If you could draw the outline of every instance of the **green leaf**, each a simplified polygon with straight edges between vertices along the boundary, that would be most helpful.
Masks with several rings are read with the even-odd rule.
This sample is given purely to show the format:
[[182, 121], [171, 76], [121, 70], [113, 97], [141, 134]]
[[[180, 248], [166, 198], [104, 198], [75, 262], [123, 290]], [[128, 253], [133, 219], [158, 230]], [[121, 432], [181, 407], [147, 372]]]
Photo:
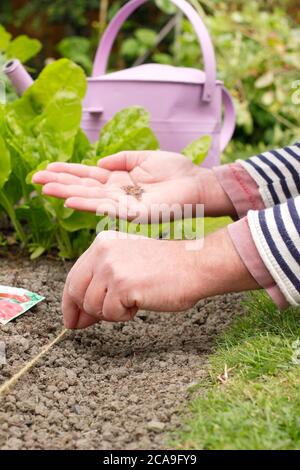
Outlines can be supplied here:
[[0, 189], [2, 189], [5, 184], [8, 180], [11, 172], [11, 163], [10, 154], [5, 143], [3, 138], [0, 135]]
[[82, 66], [87, 73], [90, 74], [92, 69], [92, 61], [90, 55], [91, 43], [89, 39], [83, 37], [77, 36], [72, 36], [63, 39], [58, 45], [57, 48], [59, 52], [62, 56], [67, 58]]
[[155, 0], [156, 5], [164, 12], [168, 14], [175, 14], [177, 10], [177, 7], [169, 0]]
[[81, 101], [85, 96], [87, 85], [87, 81], [82, 68], [67, 59], [61, 59], [48, 65], [41, 73], [38, 78], [31, 87], [27, 90], [23, 96], [24, 100], [29, 100], [33, 102], [33, 106], [35, 110], [40, 111], [45, 108], [58, 91], [74, 92]]
[[141, 28], [136, 30], [135, 35], [138, 40], [148, 48], [150, 48], [154, 46], [156, 42], [157, 38], [157, 33], [154, 31], [150, 29], [145, 28]]
[[39, 53], [42, 47], [41, 42], [36, 39], [31, 39], [25, 35], [19, 36], [11, 42], [9, 44], [6, 50], [6, 54], [8, 58], [15, 58], [19, 59], [23, 64]]
[[0, 50], [1, 52], [5, 52], [6, 51], [11, 39], [11, 35], [0, 23]]
[[56, 228], [51, 219], [45, 210], [41, 200], [37, 197], [33, 197], [28, 203], [23, 205], [15, 210], [15, 214], [17, 219], [22, 226], [26, 224], [28, 231], [30, 243], [34, 243], [38, 245], [47, 246], [49, 247], [49, 242], [51, 239]]
[[33, 250], [30, 256], [31, 261], [32, 260], [34, 260], [38, 258], [46, 251], [46, 247], [40, 246], [39, 246]]
[[227, 226], [232, 223], [232, 219], [229, 217], [224, 217], [210, 218], [208, 217], [204, 219], [204, 223], [205, 235], [216, 231]]
[[[25, 180], [27, 185], [33, 185], [32, 181], [32, 178], [35, 173], [39, 171], [45, 170], [50, 162], [51, 161], [43, 161], [43, 162], [39, 164], [36, 168], [26, 175], [26, 180]], [[40, 185], [34, 185], [36, 187], [40, 188]]]
[[130, 38], [123, 41], [121, 48], [121, 52], [122, 56], [129, 58], [134, 58], [141, 54], [141, 48], [139, 43], [137, 39], [133, 38]]
[[30, 93], [20, 99], [7, 107], [6, 115], [7, 139], [9, 143], [16, 151], [30, 166], [29, 170], [36, 168], [38, 164], [45, 160], [56, 161], [67, 161], [71, 159], [74, 149], [74, 142], [81, 124], [82, 107], [80, 98], [73, 92], [64, 89], [55, 94], [39, 112]]
[[188, 145], [182, 152], [183, 154], [191, 160], [197, 165], [200, 165], [204, 160], [207, 156], [211, 145], [212, 140], [210, 136], [204, 136]]
[[95, 230], [99, 221], [99, 218], [92, 214], [81, 212], [73, 212], [73, 214], [69, 217], [60, 221], [60, 225], [68, 232], [75, 232], [84, 229], [88, 229]]
[[158, 142], [153, 132], [149, 127], [150, 115], [142, 108], [137, 106], [125, 109], [116, 114], [114, 118], [105, 125], [101, 132], [97, 150], [98, 155], [101, 157], [107, 156], [121, 151], [132, 150], [156, 150], [159, 146]]
[[93, 144], [91, 144], [85, 133], [80, 129], [79, 129], [76, 135], [74, 145], [74, 150], [71, 161], [74, 163], [82, 163], [86, 162], [85, 164], [92, 160], [91, 164], [97, 164], [98, 158], [96, 155], [96, 146]]
[[67, 161], [71, 159], [74, 148], [74, 141], [80, 126], [82, 111], [81, 101], [75, 93], [67, 91], [62, 91], [57, 93], [49, 103], [41, 117], [37, 120], [37, 124], [33, 126], [33, 131], [38, 143], [40, 147], [40, 158], [55, 161]]

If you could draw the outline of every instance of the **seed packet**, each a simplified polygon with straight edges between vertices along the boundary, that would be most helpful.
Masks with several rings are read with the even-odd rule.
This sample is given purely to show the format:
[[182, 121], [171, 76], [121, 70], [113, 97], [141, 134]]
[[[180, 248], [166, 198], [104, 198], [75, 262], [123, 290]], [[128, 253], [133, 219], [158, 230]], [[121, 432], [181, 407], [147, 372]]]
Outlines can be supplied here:
[[6, 286], [0, 286], [0, 324], [5, 325], [26, 312], [45, 298], [35, 293], [29, 291], [25, 289]]

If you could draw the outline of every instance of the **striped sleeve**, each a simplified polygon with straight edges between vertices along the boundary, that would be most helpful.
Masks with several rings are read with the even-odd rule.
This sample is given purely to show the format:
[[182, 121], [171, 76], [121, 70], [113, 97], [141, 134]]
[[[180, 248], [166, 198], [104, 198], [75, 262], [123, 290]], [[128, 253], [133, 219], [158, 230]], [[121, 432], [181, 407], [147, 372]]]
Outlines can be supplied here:
[[294, 145], [285, 147], [280, 149], [268, 151], [253, 157], [247, 160], [238, 160], [238, 162], [250, 175], [258, 186], [260, 195], [264, 203], [265, 207], [269, 208], [296, 197], [300, 194], [300, 142]]
[[[250, 211], [248, 214], [248, 222], [252, 236], [260, 257], [287, 301], [290, 305], [300, 305], [300, 196], [289, 199], [285, 202], [269, 208], [259, 211]], [[279, 199], [283, 199], [285, 193], [284, 189], [293, 192], [295, 187], [291, 183], [291, 179], [288, 174], [288, 182], [286, 186], [282, 185], [282, 180], [273, 181], [272, 186]], [[267, 167], [254, 160], [254, 164], [253, 169], [259, 168], [258, 173], [262, 179]], [[270, 188], [271, 183], [264, 186], [264, 197], [273, 197]], [[279, 171], [284, 171], [282, 166]], [[273, 176], [276, 171], [273, 169]]]

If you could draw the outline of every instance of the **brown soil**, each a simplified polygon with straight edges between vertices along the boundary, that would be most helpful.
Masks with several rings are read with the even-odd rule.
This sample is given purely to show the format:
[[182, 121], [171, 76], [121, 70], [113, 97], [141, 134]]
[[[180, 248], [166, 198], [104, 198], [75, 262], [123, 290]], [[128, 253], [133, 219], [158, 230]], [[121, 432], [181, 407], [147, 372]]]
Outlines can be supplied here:
[[[180, 410], [188, 397], [187, 388], [205, 375], [206, 357], [220, 331], [242, 310], [239, 304], [239, 296], [234, 295], [211, 300], [201, 301], [197, 307], [183, 314], [158, 314], [141, 312], [133, 323], [125, 324], [99, 324], [85, 331], [71, 332], [42, 359], [34, 369], [23, 377], [8, 394], [0, 399], [0, 449], [165, 449], [168, 445], [169, 431], [180, 424]], [[13, 257], [9, 259], [0, 258], [0, 284], [11, 285], [27, 288], [45, 296], [47, 300], [24, 316], [6, 326], [0, 326], [0, 341], [6, 342], [7, 364], [0, 367], [0, 385], [20, 369], [62, 330], [60, 300], [66, 274], [71, 264], [50, 260], [42, 259], [34, 263]]]

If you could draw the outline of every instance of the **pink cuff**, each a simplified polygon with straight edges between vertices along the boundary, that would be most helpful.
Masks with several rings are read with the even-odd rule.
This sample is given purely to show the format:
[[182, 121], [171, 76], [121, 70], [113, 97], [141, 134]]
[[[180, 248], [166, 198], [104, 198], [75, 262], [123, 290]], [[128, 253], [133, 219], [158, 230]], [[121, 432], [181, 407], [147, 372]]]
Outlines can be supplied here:
[[240, 219], [245, 216], [246, 216], [249, 210], [260, 210], [265, 208], [265, 206], [259, 192], [259, 187], [247, 171], [239, 163], [235, 163], [212, 168], [215, 174], [224, 190], [227, 194], [232, 202]]
[[232, 240], [242, 260], [249, 271], [258, 284], [266, 290], [277, 306], [281, 309], [286, 309], [289, 305], [287, 301], [264, 264], [254, 243], [248, 223], [247, 216], [239, 221], [228, 226], [228, 230]]

